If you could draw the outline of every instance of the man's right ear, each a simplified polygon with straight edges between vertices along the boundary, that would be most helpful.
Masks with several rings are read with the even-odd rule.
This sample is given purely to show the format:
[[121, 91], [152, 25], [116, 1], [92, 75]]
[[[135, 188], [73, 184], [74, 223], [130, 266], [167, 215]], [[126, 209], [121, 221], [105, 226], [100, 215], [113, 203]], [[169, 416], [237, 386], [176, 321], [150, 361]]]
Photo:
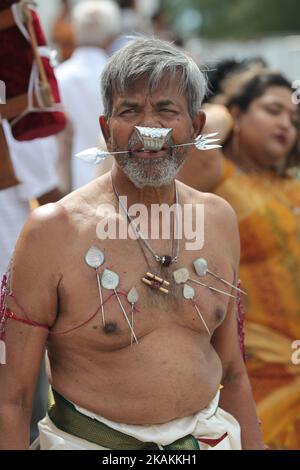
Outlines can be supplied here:
[[103, 114], [99, 118], [100, 127], [104, 138], [107, 146], [110, 144], [110, 131], [107, 119], [106, 118]]

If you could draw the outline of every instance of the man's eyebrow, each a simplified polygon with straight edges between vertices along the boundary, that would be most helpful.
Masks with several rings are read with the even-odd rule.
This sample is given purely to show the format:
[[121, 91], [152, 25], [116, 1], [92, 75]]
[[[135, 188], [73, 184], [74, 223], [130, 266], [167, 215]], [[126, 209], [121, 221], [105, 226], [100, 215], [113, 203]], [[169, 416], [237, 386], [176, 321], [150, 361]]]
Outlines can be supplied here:
[[140, 104], [136, 101], [133, 101], [126, 100], [122, 101], [119, 105], [118, 108], [127, 107], [138, 107], [139, 105]]
[[165, 100], [161, 100], [156, 103], [155, 106], [159, 107], [161, 106], [165, 106], [172, 105], [176, 106], [176, 103], [171, 100], [167, 99]]

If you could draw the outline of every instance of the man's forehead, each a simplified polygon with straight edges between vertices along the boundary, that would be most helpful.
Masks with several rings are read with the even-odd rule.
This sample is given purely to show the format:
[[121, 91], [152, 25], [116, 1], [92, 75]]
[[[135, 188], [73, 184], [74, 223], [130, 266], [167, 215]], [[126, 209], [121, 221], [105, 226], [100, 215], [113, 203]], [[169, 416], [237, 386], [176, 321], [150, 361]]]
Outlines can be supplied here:
[[182, 90], [180, 85], [181, 85], [179, 78], [176, 73], [172, 76], [164, 76], [154, 88], [150, 92], [148, 84], [148, 79], [146, 78], [139, 79], [131, 83], [123, 94], [119, 92], [115, 89], [113, 89], [113, 102], [123, 100], [130, 97], [131, 99], [142, 97], [146, 98], [149, 97], [159, 97], [159, 99], [165, 98], [172, 99], [172, 97], [174, 101], [180, 97], [182, 99], [185, 95]]

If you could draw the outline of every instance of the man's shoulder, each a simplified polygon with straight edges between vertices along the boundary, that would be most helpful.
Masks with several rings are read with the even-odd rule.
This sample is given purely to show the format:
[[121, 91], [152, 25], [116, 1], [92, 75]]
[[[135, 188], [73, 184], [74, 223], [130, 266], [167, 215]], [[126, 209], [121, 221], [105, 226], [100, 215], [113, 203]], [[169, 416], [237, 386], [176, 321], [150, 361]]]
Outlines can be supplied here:
[[26, 266], [26, 269], [35, 271], [47, 268], [45, 272], [53, 274], [58, 272], [57, 266], [61, 261], [67, 241], [70, 240], [67, 228], [68, 227], [67, 214], [63, 207], [58, 203], [50, 203], [39, 207], [31, 212], [21, 232], [16, 245], [13, 258], [18, 270], [23, 269], [19, 266]]
[[58, 202], [43, 205], [32, 211], [25, 225], [23, 232], [28, 236], [28, 235], [37, 241], [41, 239], [40, 236], [44, 240], [59, 236], [59, 233], [63, 233], [68, 225], [69, 221], [69, 216], [68, 212], [63, 205]]
[[48, 238], [65, 234], [66, 235], [68, 229], [72, 229], [76, 225], [76, 221], [80, 219], [80, 215], [86, 214], [91, 204], [91, 195], [89, 198], [89, 194], [93, 195], [93, 190], [88, 190], [87, 185], [70, 193], [55, 203], [51, 203], [40, 206], [31, 212], [25, 227], [32, 232], [43, 233]]
[[207, 203], [212, 212], [213, 213], [221, 219], [226, 219], [228, 222], [237, 223], [237, 216], [235, 211], [231, 205], [226, 200], [219, 196], [215, 194], [209, 193], [205, 193], [205, 198], [206, 196]]
[[219, 196], [215, 194], [206, 192], [201, 192], [179, 181], [177, 182], [179, 191], [183, 196], [184, 203], [199, 204], [205, 204], [207, 210], [218, 215], [226, 217], [235, 220], [236, 218], [236, 214], [234, 210], [230, 204], [226, 200]]
[[236, 213], [230, 204], [224, 199], [214, 194], [201, 192], [194, 189], [181, 183], [179, 191], [183, 197], [183, 203], [189, 203], [195, 205], [199, 204], [203, 206], [204, 210], [205, 224], [207, 230], [212, 231], [216, 234], [220, 234], [225, 241], [226, 239], [232, 247], [232, 251], [237, 260], [239, 256], [239, 248], [240, 244], [238, 223]]
[[60, 211], [58, 207], [56, 211], [56, 216], [61, 218], [69, 224], [74, 226], [83, 221], [87, 223], [88, 219], [95, 216], [100, 205], [104, 203], [109, 203], [111, 200], [111, 195], [110, 178], [108, 174], [104, 174], [81, 187], [73, 191], [56, 203], [60, 206]]

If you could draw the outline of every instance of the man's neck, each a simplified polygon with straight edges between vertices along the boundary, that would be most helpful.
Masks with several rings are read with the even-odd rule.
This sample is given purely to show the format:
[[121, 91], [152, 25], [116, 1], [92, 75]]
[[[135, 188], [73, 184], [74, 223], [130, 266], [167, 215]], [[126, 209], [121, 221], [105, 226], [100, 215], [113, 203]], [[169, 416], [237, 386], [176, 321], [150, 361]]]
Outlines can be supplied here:
[[117, 165], [115, 163], [111, 172], [112, 181], [116, 189], [120, 196], [127, 196], [127, 201], [128, 207], [136, 203], [144, 204], [145, 206], [149, 207], [153, 204], [160, 204], [164, 203], [170, 205], [175, 204], [175, 187], [174, 183], [164, 186], [156, 187], [150, 186], [146, 186], [142, 188], [137, 188]]

